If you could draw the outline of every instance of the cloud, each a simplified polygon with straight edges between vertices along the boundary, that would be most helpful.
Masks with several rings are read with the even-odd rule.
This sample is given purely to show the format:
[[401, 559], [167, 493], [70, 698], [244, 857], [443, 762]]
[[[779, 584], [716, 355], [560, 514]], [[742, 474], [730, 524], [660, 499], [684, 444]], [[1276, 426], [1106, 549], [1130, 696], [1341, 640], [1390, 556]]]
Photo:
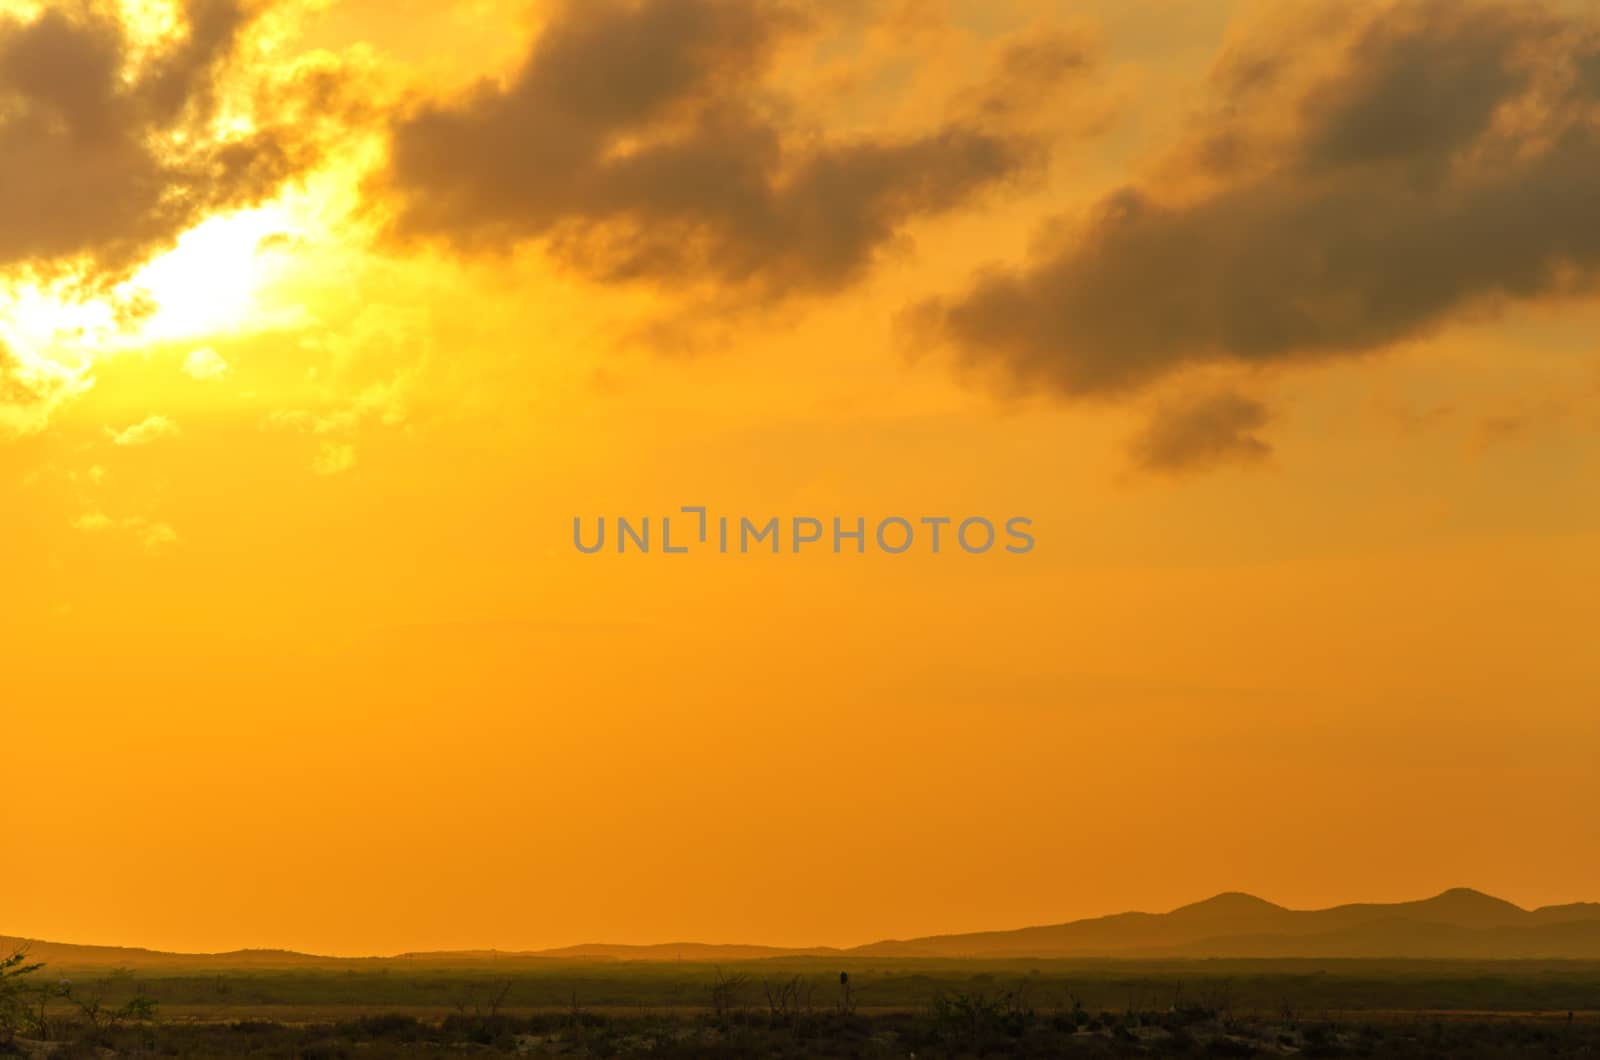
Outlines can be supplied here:
[[260, 5], [239, 0], [187, 0], [179, 5], [181, 31], [147, 49], [122, 21], [119, 5], [103, 0], [45, 5], [34, 18], [0, 13], [0, 270], [21, 267], [41, 273], [67, 269], [101, 288], [121, 279], [207, 215], [261, 202], [315, 161], [317, 116], [328, 112], [328, 78], [289, 64], [272, 90], [256, 95], [272, 104], [246, 113], [224, 109], [222, 86], [239, 61], [242, 41]]
[[1136, 466], [1152, 473], [1175, 474], [1203, 470], [1230, 463], [1254, 463], [1268, 458], [1273, 448], [1256, 434], [1271, 418], [1265, 405], [1229, 390], [1192, 396], [1160, 407], [1142, 431], [1134, 438], [1129, 450]]
[[76, 518], [72, 524], [73, 528], [88, 533], [126, 532], [135, 536], [146, 549], [153, 551], [179, 542], [180, 538], [173, 528], [168, 524], [138, 516], [112, 518], [97, 509]]
[[1208, 363], [1267, 365], [1377, 351], [1502, 303], [1593, 293], [1600, 264], [1600, 86], [1594, 77], [1600, 42], [1591, 26], [1544, 4], [1490, 0], [1399, 0], [1353, 18], [1350, 5], [1295, 8], [1301, 17], [1229, 47], [1215, 65], [1215, 102], [1151, 178], [1109, 195], [1070, 238], [1057, 238], [1030, 264], [984, 271], [962, 294], [922, 304], [912, 316], [965, 360], [1019, 386], [1071, 397], [1125, 394], [1187, 367]]
[[191, 351], [186, 357], [183, 364], [183, 371], [192, 378], [199, 381], [210, 381], [222, 378], [228, 370], [228, 363], [211, 348], [201, 348]]
[[410, 432], [428, 418], [427, 407], [448, 384], [449, 358], [437, 356], [428, 309], [414, 305], [369, 300], [355, 317], [345, 321], [339, 328], [304, 337], [302, 347], [323, 356], [309, 377], [316, 382], [309, 406], [274, 409], [260, 423], [261, 430], [307, 435], [316, 441], [310, 468], [319, 475], [339, 474], [354, 467], [360, 446], [387, 432]]
[[[859, 279], [913, 220], [958, 208], [1042, 159], [1041, 146], [980, 92], [978, 106], [910, 134], [835, 135], [800, 122], [797, 105], [764, 82], [783, 43], [816, 23], [818, 7], [765, 0], [587, 0], [560, 5], [509, 82], [481, 84], [458, 100], [425, 102], [395, 120], [390, 164], [382, 183], [397, 204], [396, 235], [443, 241], [461, 250], [502, 249], [537, 241], [561, 264], [603, 282], [640, 282], [672, 290], [703, 286], [765, 300], [840, 289]], [[1041, 37], [1005, 53], [1000, 74], [1008, 84], [1028, 83], [1034, 99], [1087, 64], [1083, 48]]]
[[108, 428], [107, 433], [115, 445], [123, 447], [134, 447], [143, 446], [162, 439], [176, 437], [181, 431], [176, 423], [162, 415], [152, 415], [144, 420], [120, 431]]
[[326, 476], [342, 473], [353, 467], [356, 461], [356, 452], [353, 443], [323, 442], [312, 464], [315, 473]]
[[55, 409], [68, 399], [89, 389], [94, 381], [85, 368], [70, 368], [52, 361], [23, 357], [0, 341], [0, 436], [34, 433], [44, 428]]

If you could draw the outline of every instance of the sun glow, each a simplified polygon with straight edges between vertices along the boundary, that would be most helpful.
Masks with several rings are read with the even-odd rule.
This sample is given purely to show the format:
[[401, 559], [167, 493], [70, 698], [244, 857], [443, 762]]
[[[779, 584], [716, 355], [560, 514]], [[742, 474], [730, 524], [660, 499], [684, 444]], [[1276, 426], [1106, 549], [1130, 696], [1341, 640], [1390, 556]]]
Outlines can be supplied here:
[[180, 236], [175, 246], [103, 296], [84, 300], [72, 296], [70, 283], [40, 284], [30, 281], [0, 287], [0, 340], [29, 361], [82, 367], [104, 356], [157, 343], [260, 330], [284, 321], [287, 312], [266, 307], [261, 296], [271, 281], [288, 267], [282, 248], [295, 237], [286, 208], [271, 205], [257, 209], [213, 217]]
[[138, 329], [144, 342], [198, 338], [271, 326], [276, 316], [262, 304], [261, 294], [285, 263], [277, 249], [293, 239], [293, 227], [284, 207], [273, 205], [253, 210], [210, 218], [181, 236], [173, 249], [150, 262], [124, 285], [130, 296], [150, 299], [156, 308]]

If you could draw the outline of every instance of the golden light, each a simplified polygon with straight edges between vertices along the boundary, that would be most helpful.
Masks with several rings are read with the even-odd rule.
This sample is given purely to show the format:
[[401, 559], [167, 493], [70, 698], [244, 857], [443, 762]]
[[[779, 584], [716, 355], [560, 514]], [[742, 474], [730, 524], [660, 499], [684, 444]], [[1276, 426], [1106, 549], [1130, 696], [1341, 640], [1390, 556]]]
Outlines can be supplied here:
[[119, 293], [150, 298], [157, 309], [138, 327], [139, 338], [145, 342], [198, 338], [271, 326], [283, 319], [262, 304], [261, 293], [283, 265], [282, 256], [273, 252], [273, 239], [291, 239], [292, 225], [286, 208], [276, 204], [252, 210], [210, 218], [181, 236], [175, 248], [153, 260], [119, 289]]
[[272, 237], [292, 238], [287, 207], [275, 204], [249, 211], [213, 217], [180, 236], [175, 247], [151, 261], [128, 280], [115, 286], [108, 297], [83, 300], [73, 298], [69, 282], [42, 285], [32, 280], [0, 286], [0, 340], [27, 363], [52, 364], [79, 370], [106, 356], [159, 343], [260, 330], [298, 318], [298, 310], [274, 310], [263, 304], [262, 294], [273, 278], [287, 268], [286, 256], [273, 250]]

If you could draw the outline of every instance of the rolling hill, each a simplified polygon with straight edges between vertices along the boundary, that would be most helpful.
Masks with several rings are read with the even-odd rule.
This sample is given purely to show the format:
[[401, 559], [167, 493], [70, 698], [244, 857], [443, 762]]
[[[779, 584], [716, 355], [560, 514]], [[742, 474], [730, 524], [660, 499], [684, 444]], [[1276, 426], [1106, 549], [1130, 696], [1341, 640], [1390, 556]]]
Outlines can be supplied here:
[[1391, 904], [1352, 904], [1317, 910], [1292, 910], [1245, 894], [1227, 893], [1162, 914], [1130, 913], [1017, 930], [877, 942], [850, 952], [889, 957], [1211, 957], [1600, 958], [1600, 903], [1585, 903], [1528, 910], [1476, 891], [1459, 887], [1426, 900]]

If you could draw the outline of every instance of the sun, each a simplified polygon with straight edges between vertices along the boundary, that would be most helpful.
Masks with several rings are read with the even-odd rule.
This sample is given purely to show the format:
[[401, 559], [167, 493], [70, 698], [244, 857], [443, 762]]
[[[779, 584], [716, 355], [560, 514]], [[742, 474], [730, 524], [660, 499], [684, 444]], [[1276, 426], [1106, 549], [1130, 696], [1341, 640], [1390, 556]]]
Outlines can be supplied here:
[[[349, 278], [348, 255], [342, 252], [359, 228], [348, 223], [355, 202], [351, 174], [368, 162], [365, 154], [341, 167], [333, 167], [259, 205], [204, 218], [132, 272], [111, 285], [84, 269], [67, 270], [47, 278], [26, 271], [0, 276], [0, 351], [30, 379], [54, 381], [50, 390], [64, 399], [93, 387], [98, 365], [119, 357], [173, 350], [186, 355], [196, 348], [269, 333], [300, 331], [315, 322], [318, 284], [308, 284], [309, 275]], [[48, 410], [41, 406], [30, 413], [29, 424], [43, 424]]]
[[28, 279], [0, 286], [0, 342], [28, 364], [60, 366], [83, 372], [103, 357], [160, 344], [257, 332], [289, 321], [296, 311], [268, 305], [267, 291], [291, 266], [288, 252], [299, 232], [289, 208], [281, 203], [210, 218], [181, 235], [171, 249], [154, 258], [103, 296], [87, 299], [73, 297], [71, 279], [44, 284]]
[[119, 294], [148, 300], [156, 307], [138, 328], [138, 338], [147, 343], [210, 337], [269, 326], [271, 315], [260, 297], [285, 264], [279, 249], [293, 241], [293, 225], [284, 206], [270, 205], [262, 208], [212, 217], [180, 236], [172, 249], [152, 260], [119, 288]]
[[296, 237], [289, 213], [279, 204], [214, 217], [179, 236], [174, 246], [101, 296], [85, 299], [71, 276], [44, 283], [32, 278], [0, 283], [0, 353], [19, 390], [28, 398], [22, 402], [0, 400], [0, 436], [42, 430], [60, 405], [94, 387], [97, 366], [117, 356], [155, 348], [250, 334], [301, 322], [303, 311], [293, 306], [271, 306], [265, 293], [291, 267], [290, 254]]

